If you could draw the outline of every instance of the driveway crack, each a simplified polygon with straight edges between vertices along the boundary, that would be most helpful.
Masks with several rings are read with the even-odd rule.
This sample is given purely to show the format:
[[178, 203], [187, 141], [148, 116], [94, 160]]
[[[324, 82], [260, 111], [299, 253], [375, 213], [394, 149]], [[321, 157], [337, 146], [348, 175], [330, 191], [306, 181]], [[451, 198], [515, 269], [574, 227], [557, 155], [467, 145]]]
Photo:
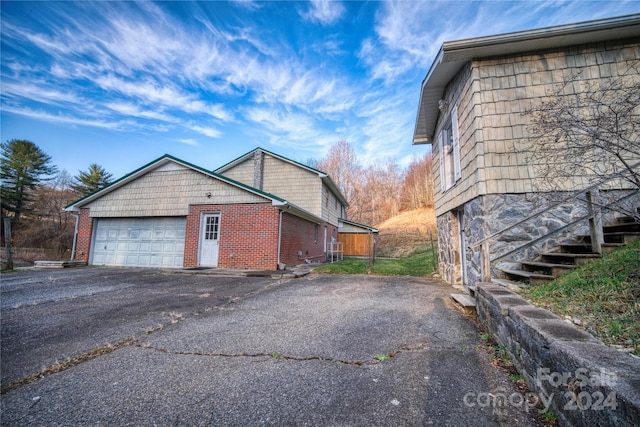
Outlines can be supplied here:
[[162, 353], [183, 356], [213, 357], [226, 358], [267, 358], [291, 361], [320, 361], [336, 363], [352, 366], [366, 366], [377, 365], [402, 353], [425, 350], [428, 346], [428, 342], [423, 342], [411, 345], [406, 345], [388, 353], [378, 354], [370, 359], [360, 360], [354, 360], [315, 355], [311, 356], [300, 356], [288, 355], [277, 352], [262, 352], [250, 353], [246, 352], [234, 353], [212, 352], [195, 352], [170, 350], [163, 348], [153, 346], [147, 343], [135, 342], [133, 345], [140, 348], [152, 350]]

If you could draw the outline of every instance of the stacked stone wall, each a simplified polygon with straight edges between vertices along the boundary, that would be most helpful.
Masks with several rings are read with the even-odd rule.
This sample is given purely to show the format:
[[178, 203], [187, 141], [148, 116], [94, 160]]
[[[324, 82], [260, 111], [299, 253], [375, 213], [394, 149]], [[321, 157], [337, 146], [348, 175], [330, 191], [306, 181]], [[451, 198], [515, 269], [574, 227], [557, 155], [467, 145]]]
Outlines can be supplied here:
[[[640, 416], [640, 359], [606, 346], [585, 331], [579, 329], [548, 311], [534, 306], [516, 294], [500, 286], [489, 283], [478, 283], [476, 299], [478, 317], [482, 324], [506, 350], [516, 366], [525, 379], [532, 393], [527, 396], [528, 403], [537, 401], [541, 410], [546, 406], [554, 411], [562, 426], [636, 426]], [[511, 397], [506, 397], [505, 402], [515, 402]]]

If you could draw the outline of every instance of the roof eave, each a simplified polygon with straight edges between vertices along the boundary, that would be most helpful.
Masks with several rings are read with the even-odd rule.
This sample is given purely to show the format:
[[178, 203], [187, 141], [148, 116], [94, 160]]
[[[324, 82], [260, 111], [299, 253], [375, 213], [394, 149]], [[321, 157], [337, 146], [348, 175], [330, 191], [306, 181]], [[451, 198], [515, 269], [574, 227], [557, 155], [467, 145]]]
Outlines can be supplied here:
[[624, 16], [585, 22], [482, 37], [445, 42], [440, 49], [422, 84], [412, 144], [432, 144], [439, 112], [438, 104], [448, 83], [468, 61], [475, 59], [576, 45], [638, 37], [640, 36], [640, 14]]
[[176, 163], [187, 168], [223, 182], [272, 201], [274, 205], [278, 203], [286, 203], [283, 199], [273, 195], [254, 188], [219, 174], [207, 170], [167, 154], [159, 158], [124, 176], [108, 186], [86, 196], [68, 205], [63, 210], [77, 213], [81, 207], [131, 182], [150, 171], [170, 162]]

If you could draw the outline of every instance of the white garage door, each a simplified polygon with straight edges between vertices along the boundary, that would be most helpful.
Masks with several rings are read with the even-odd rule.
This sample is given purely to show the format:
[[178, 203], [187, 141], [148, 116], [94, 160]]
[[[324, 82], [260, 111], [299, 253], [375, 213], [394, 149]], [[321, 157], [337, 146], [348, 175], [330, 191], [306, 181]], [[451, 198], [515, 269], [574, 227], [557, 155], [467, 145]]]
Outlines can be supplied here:
[[92, 249], [91, 263], [96, 265], [155, 267], [183, 267], [183, 262], [186, 218], [173, 217], [165, 218], [99, 218], [97, 222]]

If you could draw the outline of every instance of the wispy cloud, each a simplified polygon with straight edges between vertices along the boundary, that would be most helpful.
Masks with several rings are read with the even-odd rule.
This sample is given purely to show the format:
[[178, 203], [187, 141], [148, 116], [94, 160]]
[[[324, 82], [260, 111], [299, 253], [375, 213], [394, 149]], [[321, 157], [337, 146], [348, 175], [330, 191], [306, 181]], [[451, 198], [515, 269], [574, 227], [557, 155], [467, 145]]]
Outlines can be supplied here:
[[342, 3], [336, 0], [310, 0], [309, 10], [305, 12], [301, 12], [302, 17], [310, 21], [319, 23], [323, 25], [329, 25], [335, 23], [342, 17], [346, 10]]
[[217, 1], [213, 2], [41, 2], [36, 9], [28, 2], [5, 2], [0, 29], [2, 48], [2, 92], [0, 99], [3, 114], [21, 116], [33, 122], [53, 123], [72, 132], [82, 127], [98, 129], [103, 136], [118, 131], [117, 140], [148, 138], [150, 134], [168, 143], [200, 150], [212, 145], [200, 141], [215, 139], [218, 146], [269, 144], [319, 157], [334, 143], [343, 138], [354, 144], [364, 163], [391, 155], [407, 159], [421, 82], [443, 41], [616, 15], [618, 10], [639, 10], [635, 1], [528, 1], [524, 14], [522, 1], [417, 1], [351, 2], [316, 0], [308, 2]]
[[199, 146], [199, 142], [197, 140], [190, 138], [186, 138], [184, 139], [179, 139], [178, 142], [190, 146], [195, 147]]

